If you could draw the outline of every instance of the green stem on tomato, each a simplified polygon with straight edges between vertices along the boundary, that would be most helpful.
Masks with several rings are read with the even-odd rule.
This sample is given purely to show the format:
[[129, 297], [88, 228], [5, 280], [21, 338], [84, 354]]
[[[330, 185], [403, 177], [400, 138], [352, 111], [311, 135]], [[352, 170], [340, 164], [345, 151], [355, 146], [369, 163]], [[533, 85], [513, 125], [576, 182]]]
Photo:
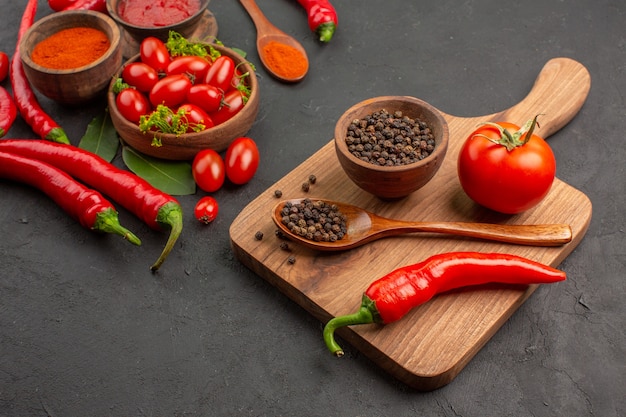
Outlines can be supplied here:
[[160, 225], [170, 227], [170, 234], [163, 250], [157, 261], [149, 268], [153, 272], [157, 271], [170, 253], [182, 231], [183, 225], [183, 216], [181, 207], [178, 203], [170, 202], [159, 208], [157, 219], [157, 221]]

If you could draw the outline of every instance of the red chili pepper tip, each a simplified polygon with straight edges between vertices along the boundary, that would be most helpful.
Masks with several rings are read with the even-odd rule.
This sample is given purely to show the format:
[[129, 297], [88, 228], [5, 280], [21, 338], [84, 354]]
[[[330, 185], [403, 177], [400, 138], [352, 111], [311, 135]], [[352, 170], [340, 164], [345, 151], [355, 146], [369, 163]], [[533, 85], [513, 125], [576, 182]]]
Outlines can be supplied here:
[[149, 268], [153, 272], [157, 271], [173, 248], [182, 231], [183, 223], [182, 207], [177, 202], [169, 202], [159, 208], [158, 212], [157, 221], [159, 224], [170, 227], [170, 234], [165, 246], [160, 256], [154, 264]]

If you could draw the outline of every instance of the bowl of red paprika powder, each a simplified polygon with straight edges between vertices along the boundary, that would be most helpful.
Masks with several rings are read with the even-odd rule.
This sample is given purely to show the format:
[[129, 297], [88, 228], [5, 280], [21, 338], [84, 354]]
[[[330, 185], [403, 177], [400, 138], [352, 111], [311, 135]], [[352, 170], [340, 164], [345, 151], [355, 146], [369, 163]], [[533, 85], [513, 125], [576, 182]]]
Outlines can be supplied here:
[[74, 105], [90, 101], [104, 94], [112, 77], [122, 64], [121, 38], [119, 28], [111, 18], [100, 12], [88, 11], [68, 11], [49, 15], [34, 23], [24, 35], [19, 47], [24, 70], [31, 85], [48, 98], [63, 104]]
[[164, 41], [168, 39], [170, 30], [176, 32], [187, 38], [195, 32], [201, 22], [210, 0], [163, 0], [159, 1], [149, 0], [107, 0], [106, 4], [109, 15], [133, 38], [139, 43], [145, 38], [152, 36]]

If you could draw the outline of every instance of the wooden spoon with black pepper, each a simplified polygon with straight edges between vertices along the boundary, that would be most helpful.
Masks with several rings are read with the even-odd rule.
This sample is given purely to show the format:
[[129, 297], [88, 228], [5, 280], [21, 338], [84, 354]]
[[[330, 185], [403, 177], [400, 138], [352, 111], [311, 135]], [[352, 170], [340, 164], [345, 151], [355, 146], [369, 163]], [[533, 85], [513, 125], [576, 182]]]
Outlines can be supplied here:
[[[282, 81], [289, 82], [297, 82], [302, 80], [308, 72], [309, 64], [308, 57], [304, 48], [298, 41], [278, 28], [270, 22], [260, 9], [254, 0], [240, 0], [240, 2], [246, 10], [252, 19], [257, 29], [257, 48], [259, 56], [264, 67], [276, 78]], [[268, 48], [281, 48], [276, 51], [277, 56], [284, 56], [286, 52], [297, 55], [299, 59], [290, 59], [288, 71], [286, 73], [284, 68], [281, 69], [278, 62], [270, 56]]]
[[381, 238], [416, 232], [449, 234], [453, 235], [515, 244], [535, 246], [559, 246], [570, 242], [572, 238], [572, 231], [570, 225], [560, 224], [516, 225], [506, 225], [483, 223], [461, 222], [415, 222], [385, 218], [353, 205], [332, 201], [315, 199], [310, 201], [320, 201], [328, 205], [334, 205], [337, 211], [341, 212], [345, 219], [346, 232], [341, 239], [333, 241], [317, 241], [293, 232], [283, 220], [283, 209], [287, 203], [294, 205], [302, 203], [303, 199], [283, 200], [275, 206], [272, 215], [274, 222], [287, 237], [310, 248], [325, 251], [338, 251], [352, 249]]

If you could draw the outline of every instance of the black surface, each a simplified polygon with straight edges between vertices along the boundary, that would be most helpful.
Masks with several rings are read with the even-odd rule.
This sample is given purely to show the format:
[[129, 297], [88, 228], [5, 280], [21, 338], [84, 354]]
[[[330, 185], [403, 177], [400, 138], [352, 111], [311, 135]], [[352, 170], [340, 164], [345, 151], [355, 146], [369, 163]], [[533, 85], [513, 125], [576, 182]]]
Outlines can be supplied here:
[[[294, 0], [259, 0], [259, 5], [276, 25], [301, 40], [311, 59], [310, 75], [300, 84], [284, 85], [270, 78], [258, 62], [253, 24], [237, 1], [213, 1], [209, 6], [218, 19], [220, 40], [249, 52], [249, 60], [258, 63], [262, 100], [258, 119], [249, 134], [258, 142], [263, 159], [256, 177], [246, 187], [227, 187], [215, 194], [221, 209], [218, 219], [206, 228], [192, 219], [193, 206], [201, 194], [179, 198], [186, 214], [185, 229], [179, 243], [156, 276], [148, 271], [167, 237], [146, 227], [127, 212], [119, 210], [125, 225], [142, 237], [143, 246], [136, 248], [112, 236], [100, 236], [83, 229], [38, 191], [0, 180], [0, 415], [5, 416], [527, 416], [622, 416], [626, 414], [624, 273], [625, 269], [626, 113], [626, 3], [619, 0], [454, 1], [335, 1], [341, 27], [329, 45], [320, 45], [308, 29], [304, 12]], [[321, 323], [234, 259], [229, 246], [228, 227], [246, 204], [330, 140], [336, 118], [349, 106], [368, 97], [393, 94], [414, 95], [455, 116], [477, 116], [503, 110], [525, 97], [545, 61], [563, 55], [582, 62], [591, 72], [592, 89], [578, 117], [548, 140], [558, 158], [558, 177], [587, 194], [595, 207], [590, 227], [584, 240], [560, 266], [569, 276], [565, 283], [539, 288], [450, 384], [431, 393], [420, 393], [400, 384], [348, 345], [344, 359], [334, 359], [322, 344]], [[104, 103], [68, 110], [42, 98], [41, 103], [61, 124], [77, 144], [90, 120], [104, 110]], [[26, 1], [1, 1], [0, 49], [13, 54], [19, 19]], [[7, 137], [35, 137], [19, 117]], [[38, 18], [51, 13], [45, 1], [40, 1]]]

